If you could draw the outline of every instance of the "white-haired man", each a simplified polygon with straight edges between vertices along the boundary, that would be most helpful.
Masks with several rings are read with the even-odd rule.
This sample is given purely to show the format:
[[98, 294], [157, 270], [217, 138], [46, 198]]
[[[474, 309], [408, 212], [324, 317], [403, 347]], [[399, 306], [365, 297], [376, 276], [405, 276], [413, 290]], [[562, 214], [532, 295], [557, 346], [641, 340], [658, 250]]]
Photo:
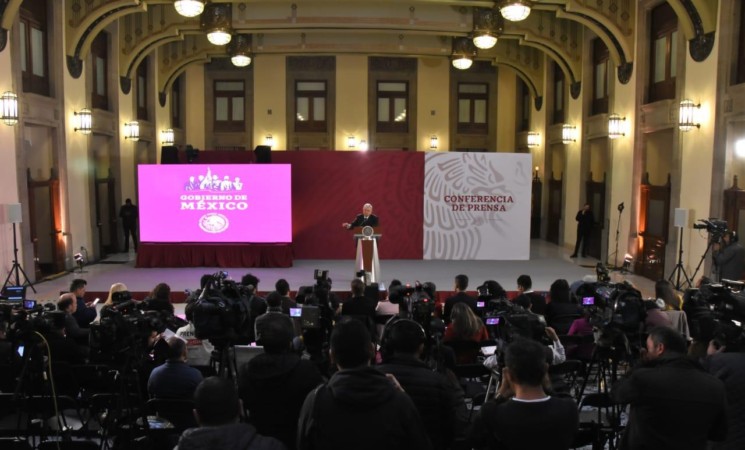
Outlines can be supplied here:
[[362, 227], [366, 226], [377, 227], [379, 224], [379, 220], [376, 215], [372, 214], [373, 208], [370, 203], [363, 204], [362, 214], [358, 214], [354, 220], [350, 223], [343, 223], [342, 226], [347, 229], [358, 227]]

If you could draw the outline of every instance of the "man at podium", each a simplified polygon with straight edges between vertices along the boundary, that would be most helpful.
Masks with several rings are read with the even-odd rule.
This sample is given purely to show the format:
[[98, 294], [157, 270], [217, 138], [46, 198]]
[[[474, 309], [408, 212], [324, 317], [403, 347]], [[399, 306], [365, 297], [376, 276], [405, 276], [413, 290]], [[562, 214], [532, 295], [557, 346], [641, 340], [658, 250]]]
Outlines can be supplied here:
[[352, 223], [343, 223], [342, 226], [347, 229], [351, 229], [357, 227], [362, 227], [367, 226], [376, 227], [379, 225], [379, 221], [378, 217], [372, 214], [373, 208], [370, 203], [363, 204], [362, 214], [358, 214]]

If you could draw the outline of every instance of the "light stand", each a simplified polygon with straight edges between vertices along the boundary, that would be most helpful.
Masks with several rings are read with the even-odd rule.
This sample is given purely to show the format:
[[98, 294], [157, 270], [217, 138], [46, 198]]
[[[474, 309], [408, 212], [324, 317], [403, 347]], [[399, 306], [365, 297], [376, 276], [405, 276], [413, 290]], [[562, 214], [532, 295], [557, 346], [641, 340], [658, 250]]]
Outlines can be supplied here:
[[618, 216], [615, 239], [614, 262], [612, 269], [615, 270], [619, 270], [617, 262], [620, 231], [620, 226], [622, 213], [624, 209], [624, 204], [622, 201], [617, 207], [618, 212]]
[[13, 247], [14, 257], [12, 266], [8, 274], [2, 287], [3, 291], [9, 283], [12, 276], [13, 278], [14, 276], [15, 286], [21, 286], [20, 274], [22, 274], [25, 280], [23, 285], [27, 285], [31, 287], [34, 293], [36, 293], [34, 286], [21, 266], [18, 261], [18, 250], [17, 243], [16, 224], [14, 221], [13, 226]]
[[683, 285], [681, 282], [681, 273], [683, 276], [685, 281], [690, 288], [692, 283], [686, 272], [682, 262], [683, 256], [683, 228], [678, 226], [679, 250], [678, 259], [677, 263], [675, 267], [668, 278], [668, 281], [672, 282], [674, 276], [676, 279], [674, 286], [676, 290], [681, 291]]

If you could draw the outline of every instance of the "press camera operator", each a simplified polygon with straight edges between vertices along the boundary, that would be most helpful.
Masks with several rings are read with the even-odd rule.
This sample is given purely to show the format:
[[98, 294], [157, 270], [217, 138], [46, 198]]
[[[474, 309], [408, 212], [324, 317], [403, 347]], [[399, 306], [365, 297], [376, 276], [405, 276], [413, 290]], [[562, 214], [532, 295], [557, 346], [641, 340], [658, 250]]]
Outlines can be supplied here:
[[712, 247], [714, 252], [714, 261], [718, 269], [719, 279], [738, 280], [744, 279], [743, 272], [745, 272], [745, 249], [737, 242], [736, 237], [731, 230], [727, 230], [722, 233], [721, 242], [715, 242]]

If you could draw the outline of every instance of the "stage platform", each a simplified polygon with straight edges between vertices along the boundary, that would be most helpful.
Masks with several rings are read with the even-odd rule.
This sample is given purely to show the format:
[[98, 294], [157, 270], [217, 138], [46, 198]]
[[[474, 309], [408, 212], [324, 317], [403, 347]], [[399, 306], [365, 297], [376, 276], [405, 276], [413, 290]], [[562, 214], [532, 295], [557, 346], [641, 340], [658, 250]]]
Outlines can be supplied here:
[[293, 256], [292, 247], [290, 243], [267, 244], [245, 243], [140, 243], [136, 257], [136, 268], [218, 267], [223, 268], [239, 267], [244, 268], [262, 267], [267, 268], [287, 268], [293, 266]]
[[[148, 292], [158, 283], [164, 282], [169, 284], [173, 292], [198, 288], [200, 276], [222, 270], [227, 271], [232, 278], [238, 280], [246, 273], [252, 273], [260, 279], [259, 291], [272, 291], [278, 278], [286, 279], [294, 291], [300, 286], [313, 285], [313, 269], [329, 269], [334, 291], [347, 291], [354, 276], [354, 260], [295, 260], [292, 268], [235, 268], [199, 267], [177, 268], [135, 268], [136, 254], [132, 253], [113, 255], [100, 263], [86, 266], [84, 273], [72, 272], [52, 280], [36, 284], [37, 294], [28, 289], [28, 297], [43, 301], [56, 300], [60, 291], [67, 290], [72, 278], [85, 278], [88, 282], [87, 291], [106, 292], [114, 282], [123, 282], [132, 292]], [[531, 240], [531, 260], [517, 261], [436, 261], [414, 260], [381, 260], [382, 281], [386, 285], [395, 278], [407, 283], [431, 281], [435, 283], [439, 291], [452, 291], [454, 276], [461, 273], [468, 275], [470, 279], [469, 291], [489, 279], [497, 280], [507, 291], [516, 290], [516, 278], [523, 273], [531, 276], [536, 291], [547, 291], [554, 279], [563, 278], [571, 282], [594, 273], [597, 260], [590, 258], [569, 258], [570, 249], [560, 247], [542, 240]], [[628, 280], [640, 289], [646, 298], [654, 295], [654, 281], [635, 275], [612, 272], [612, 280], [616, 282]]]

